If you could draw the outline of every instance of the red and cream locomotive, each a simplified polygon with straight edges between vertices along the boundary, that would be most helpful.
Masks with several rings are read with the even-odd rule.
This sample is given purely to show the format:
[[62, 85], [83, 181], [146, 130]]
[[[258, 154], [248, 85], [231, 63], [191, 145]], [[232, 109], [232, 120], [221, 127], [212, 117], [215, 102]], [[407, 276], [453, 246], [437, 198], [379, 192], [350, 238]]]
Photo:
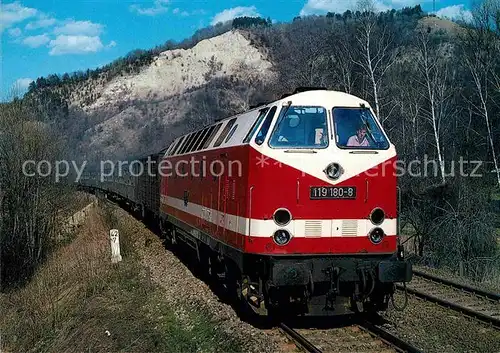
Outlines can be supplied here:
[[396, 152], [368, 103], [360, 98], [344, 93], [320, 89], [302, 90], [238, 115], [223, 119], [178, 138], [171, 143], [161, 160], [160, 222], [166, 237], [173, 243], [184, 242], [193, 248], [197, 257], [213, 276], [221, 278], [258, 312], [287, 308], [302, 314], [333, 314], [353, 310], [373, 311], [385, 309], [396, 282], [409, 282], [412, 275], [411, 265], [406, 261], [398, 239], [397, 178], [395, 174]]

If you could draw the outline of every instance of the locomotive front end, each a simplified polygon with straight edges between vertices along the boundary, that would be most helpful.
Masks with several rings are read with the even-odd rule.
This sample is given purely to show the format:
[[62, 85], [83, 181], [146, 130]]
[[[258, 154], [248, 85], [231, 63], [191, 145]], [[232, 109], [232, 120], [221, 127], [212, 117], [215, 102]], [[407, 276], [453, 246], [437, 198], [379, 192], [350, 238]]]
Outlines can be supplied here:
[[251, 143], [250, 160], [255, 162], [249, 175], [249, 231], [244, 250], [251, 255], [246, 266], [256, 268], [247, 282], [253, 284], [268, 309], [296, 307], [301, 313], [316, 314], [334, 314], [349, 311], [365, 311], [384, 310], [397, 282], [411, 281], [411, 265], [406, 261], [398, 240], [397, 227], [398, 222], [396, 161], [397, 157], [395, 148], [390, 142], [367, 102], [348, 94], [324, 91], [311, 91], [297, 94], [280, 102], [273, 114], [268, 114], [255, 138]]

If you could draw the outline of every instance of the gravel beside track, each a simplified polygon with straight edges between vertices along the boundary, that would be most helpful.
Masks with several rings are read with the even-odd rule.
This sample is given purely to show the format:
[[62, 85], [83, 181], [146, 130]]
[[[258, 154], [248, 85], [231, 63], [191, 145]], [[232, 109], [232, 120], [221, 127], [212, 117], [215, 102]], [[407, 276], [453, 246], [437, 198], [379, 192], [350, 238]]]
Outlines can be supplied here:
[[[391, 304], [388, 311], [382, 314], [391, 324], [384, 324], [384, 328], [416, 346], [426, 353], [469, 353], [473, 352], [482, 353], [500, 353], [500, 331], [489, 325], [481, 323], [454, 311], [410, 295], [408, 305], [403, 311], [395, 311]], [[401, 306], [404, 299], [402, 293], [398, 291], [395, 295], [396, 305]]]

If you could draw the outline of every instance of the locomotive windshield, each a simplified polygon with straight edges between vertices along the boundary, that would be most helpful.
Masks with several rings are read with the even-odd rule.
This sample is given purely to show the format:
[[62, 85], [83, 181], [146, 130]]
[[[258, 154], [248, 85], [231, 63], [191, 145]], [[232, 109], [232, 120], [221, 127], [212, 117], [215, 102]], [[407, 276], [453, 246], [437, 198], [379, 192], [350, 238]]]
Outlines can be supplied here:
[[328, 132], [326, 116], [326, 111], [323, 107], [309, 106], [292, 106], [283, 108], [269, 141], [269, 146], [277, 148], [326, 148], [328, 145]]
[[345, 149], [389, 149], [389, 143], [378, 124], [374, 116], [368, 108], [333, 108], [333, 116], [336, 138], [336, 142], [339, 147]]

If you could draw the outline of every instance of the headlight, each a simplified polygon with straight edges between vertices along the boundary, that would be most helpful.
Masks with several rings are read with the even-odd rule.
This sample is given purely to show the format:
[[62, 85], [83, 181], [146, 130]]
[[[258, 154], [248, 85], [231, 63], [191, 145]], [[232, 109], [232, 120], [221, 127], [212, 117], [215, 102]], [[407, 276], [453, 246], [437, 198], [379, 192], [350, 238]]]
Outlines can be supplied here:
[[379, 244], [383, 239], [385, 235], [384, 231], [381, 228], [377, 227], [370, 231], [369, 236], [370, 240], [375, 244]]
[[282, 229], [278, 230], [273, 234], [273, 239], [275, 242], [277, 244], [281, 246], [285, 245], [290, 241], [291, 237], [290, 233], [286, 230]]
[[340, 165], [337, 163], [330, 163], [325, 169], [324, 171], [328, 178], [334, 180], [338, 179], [342, 173], [342, 169]]
[[378, 225], [382, 224], [385, 218], [385, 214], [383, 210], [380, 208], [377, 208], [373, 209], [370, 215], [370, 219], [371, 221], [374, 225]]
[[273, 218], [276, 224], [280, 226], [286, 226], [290, 221], [292, 217], [290, 212], [286, 209], [279, 209], [277, 210], [276, 210], [273, 216]]

